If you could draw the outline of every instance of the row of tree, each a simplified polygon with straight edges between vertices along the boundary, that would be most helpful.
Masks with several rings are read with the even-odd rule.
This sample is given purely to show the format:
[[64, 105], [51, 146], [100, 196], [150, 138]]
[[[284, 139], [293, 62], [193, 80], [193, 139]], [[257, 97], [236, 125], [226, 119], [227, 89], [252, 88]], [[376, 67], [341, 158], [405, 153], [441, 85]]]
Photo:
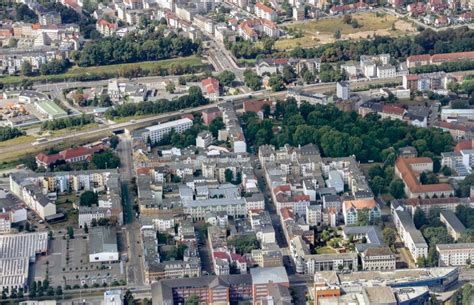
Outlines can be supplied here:
[[0, 142], [4, 141], [18, 137], [22, 136], [26, 134], [25, 132], [17, 128], [7, 127], [0, 127]]
[[[289, 98], [284, 101], [277, 102], [274, 114], [275, 120], [266, 119], [261, 120], [253, 113], [244, 113], [242, 117], [244, 131], [249, 145], [257, 147], [264, 144], [272, 144], [279, 147], [287, 143], [294, 146], [303, 145], [313, 142], [319, 146], [324, 156], [333, 157], [341, 157], [351, 155], [355, 155], [359, 161], [364, 162], [371, 160], [382, 163], [390, 154], [392, 159], [396, 157], [395, 150], [405, 146], [414, 146], [421, 156], [431, 157], [439, 155], [443, 152], [452, 150], [453, 141], [450, 135], [438, 129], [418, 128], [397, 120], [380, 120], [379, 115], [373, 114], [362, 117], [355, 112], [344, 112], [333, 106], [313, 105], [303, 102], [299, 108], [294, 98]], [[273, 133], [274, 124], [280, 126], [282, 130], [277, 134]]]
[[164, 99], [156, 101], [147, 101], [136, 103], [126, 103], [107, 110], [105, 114], [106, 118], [111, 119], [119, 117], [125, 117], [137, 115], [156, 114], [180, 110], [185, 108], [202, 106], [208, 104], [209, 100], [204, 97], [200, 88], [195, 86], [189, 88], [188, 95], [179, 97], [178, 99], [168, 100]]
[[188, 38], [173, 34], [165, 37], [163, 31], [149, 31], [142, 34], [135, 32], [129, 34], [122, 38], [115, 36], [108, 37], [97, 41], [86, 43], [82, 51], [76, 54], [75, 58], [79, 66], [95, 66], [156, 60], [167, 59], [173, 57], [189, 56], [196, 53], [200, 47], [200, 43], [194, 43]]
[[80, 116], [74, 116], [63, 118], [46, 121], [42, 122], [41, 129], [44, 130], [56, 130], [61, 129], [78, 126], [82, 126], [93, 123], [95, 122], [94, 117], [93, 115], [85, 114], [84, 114]]

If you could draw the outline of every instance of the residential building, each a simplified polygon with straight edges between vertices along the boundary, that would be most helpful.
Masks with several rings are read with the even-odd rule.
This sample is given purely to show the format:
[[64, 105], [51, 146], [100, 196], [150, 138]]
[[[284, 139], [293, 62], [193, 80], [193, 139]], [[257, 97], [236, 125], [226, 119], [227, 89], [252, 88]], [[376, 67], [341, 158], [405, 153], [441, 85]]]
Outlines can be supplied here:
[[389, 247], [385, 246], [380, 246], [378, 247], [370, 247], [361, 253], [362, 270], [369, 271], [381, 271], [396, 270], [396, 259], [395, 254], [392, 253]]
[[202, 111], [201, 113], [202, 119], [204, 124], [208, 126], [212, 123], [213, 120], [219, 117], [222, 118], [222, 113], [217, 106], [212, 108], [209, 108]]
[[11, 230], [11, 223], [10, 214], [8, 213], [0, 213], [0, 234], [9, 233]]
[[380, 78], [393, 78], [397, 76], [396, 70], [395, 66], [388, 64], [385, 65], [377, 66], [377, 77]]
[[440, 212], [440, 221], [445, 224], [448, 234], [452, 236], [454, 240], [458, 240], [461, 236], [461, 235], [466, 229], [465, 227], [456, 216], [454, 212], [447, 210], [445, 210]]
[[96, 23], [96, 30], [104, 36], [106, 37], [111, 36], [117, 31], [118, 27], [118, 26], [116, 23], [110, 22], [104, 19], [99, 19]]
[[416, 198], [449, 197], [454, 195], [454, 191], [450, 184], [444, 183], [422, 185], [418, 179], [417, 175], [423, 172], [433, 172], [433, 161], [428, 157], [408, 158], [398, 157], [395, 166], [395, 175], [399, 178], [403, 180], [405, 187], [405, 193], [408, 198]]
[[207, 131], [203, 131], [199, 133], [196, 138], [196, 147], [200, 148], [205, 149], [212, 144], [213, 140], [214, 140], [211, 132]]
[[159, 142], [164, 136], [168, 134], [173, 130], [177, 133], [182, 133], [193, 126], [193, 121], [188, 118], [183, 118], [185, 119], [180, 119], [156, 125], [139, 130], [137, 133], [146, 143], [149, 141], [153, 143]]
[[412, 217], [407, 211], [401, 210], [395, 210], [393, 216], [393, 220], [396, 228], [401, 239], [407, 247], [415, 262], [420, 258], [424, 257], [428, 257], [428, 246], [423, 236], [420, 231], [416, 228]]
[[210, 77], [201, 81], [203, 88], [204, 88], [208, 98], [212, 100], [217, 100], [220, 95], [220, 85], [218, 80], [214, 78]]
[[350, 83], [341, 81], [342, 82], [337, 82], [336, 89], [336, 91], [337, 97], [343, 100], [348, 100], [350, 95], [350, 91], [349, 84]]
[[471, 265], [474, 260], [474, 243], [457, 243], [455, 244], [437, 244], [436, 249], [439, 255], [439, 267], [452, 266], [462, 266]]
[[278, 17], [277, 13], [274, 10], [260, 2], [257, 2], [254, 7], [255, 13], [259, 18], [262, 18], [271, 21], [276, 21]]
[[378, 205], [374, 199], [360, 199], [356, 200], [347, 200], [343, 202], [343, 213], [345, 224], [348, 226], [357, 224], [359, 218], [358, 214], [366, 212], [368, 217], [368, 222], [372, 223], [381, 217], [381, 213], [380, 209]]
[[281, 266], [282, 267], [277, 267], [261, 268], [259, 267], [250, 269], [250, 273], [252, 280], [252, 294], [254, 303], [258, 301], [263, 300], [268, 297], [269, 293], [269, 289], [271, 285], [276, 284], [288, 287], [290, 286], [288, 277], [285, 268]]

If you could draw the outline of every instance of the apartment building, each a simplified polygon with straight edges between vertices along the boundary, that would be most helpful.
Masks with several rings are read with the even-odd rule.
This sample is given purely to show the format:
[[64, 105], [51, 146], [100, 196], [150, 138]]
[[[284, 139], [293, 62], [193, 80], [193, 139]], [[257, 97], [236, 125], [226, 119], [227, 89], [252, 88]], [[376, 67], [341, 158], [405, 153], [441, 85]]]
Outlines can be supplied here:
[[381, 217], [381, 213], [380, 209], [378, 205], [374, 199], [361, 199], [357, 200], [347, 200], [343, 202], [343, 213], [345, 224], [348, 226], [352, 225], [356, 225], [358, 220], [358, 214], [360, 213], [367, 212], [368, 216], [368, 220], [372, 223]]
[[416, 228], [411, 215], [407, 211], [401, 210], [395, 210], [393, 216], [394, 223], [396, 228], [401, 239], [410, 252], [415, 262], [419, 258], [428, 256], [428, 246], [423, 236], [420, 231]]
[[454, 195], [454, 191], [450, 184], [446, 183], [430, 184], [422, 185], [418, 179], [417, 174], [424, 172], [433, 172], [433, 161], [429, 158], [425, 157], [411, 158], [398, 157], [396, 161], [395, 168], [395, 175], [399, 178], [403, 180], [405, 187], [405, 193], [408, 198], [416, 198], [449, 197]]
[[173, 130], [178, 133], [182, 133], [193, 126], [193, 121], [188, 118], [184, 118], [177, 120], [159, 124], [140, 130], [137, 132], [141, 138], [145, 141], [145, 144], [148, 140], [152, 143], [158, 142], [163, 139], [164, 136], [168, 134]]
[[260, 18], [262, 18], [271, 21], [276, 21], [278, 17], [277, 13], [274, 10], [260, 2], [257, 2], [255, 5], [254, 10], [256, 15]]
[[367, 271], [381, 271], [396, 270], [396, 257], [387, 246], [379, 246], [377, 247], [370, 247], [368, 248], [360, 254], [361, 258], [362, 266], [362, 270]]
[[437, 244], [436, 249], [439, 255], [439, 267], [452, 266], [462, 266], [471, 265], [474, 260], [474, 243], [457, 243], [455, 244]]
[[461, 236], [461, 235], [466, 229], [464, 225], [461, 222], [456, 216], [454, 212], [447, 210], [440, 212], [440, 221], [445, 225], [449, 235], [452, 236], [454, 240], [458, 240]]

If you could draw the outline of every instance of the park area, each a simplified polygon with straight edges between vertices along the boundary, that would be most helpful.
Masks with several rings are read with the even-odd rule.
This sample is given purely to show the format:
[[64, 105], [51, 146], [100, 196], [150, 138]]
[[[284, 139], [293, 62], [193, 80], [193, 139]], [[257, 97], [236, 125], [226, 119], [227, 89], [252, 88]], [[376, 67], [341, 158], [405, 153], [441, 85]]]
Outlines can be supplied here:
[[416, 33], [416, 28], [410, 23], [394, 16], [383, 13], [363, 12], [349, 15], [333, 17], [317, 20], [308, 20], [301, 22], [291, 22], [282, 26], [290, 33], [294, 32], [299, 33], [301, 37], [296, 38], [280, 39], [275, 43], [275, 47], [279, 50], [287, 50], [295, 48], [297, 46], [305, 48], [314, 47], [318, 45], [335, 42], [335, 33], [339, 30], [341, 35], [340, 39], [347, 40], [353, 40], [376, 35], [381, 36], [399, 36], [407, 34]]

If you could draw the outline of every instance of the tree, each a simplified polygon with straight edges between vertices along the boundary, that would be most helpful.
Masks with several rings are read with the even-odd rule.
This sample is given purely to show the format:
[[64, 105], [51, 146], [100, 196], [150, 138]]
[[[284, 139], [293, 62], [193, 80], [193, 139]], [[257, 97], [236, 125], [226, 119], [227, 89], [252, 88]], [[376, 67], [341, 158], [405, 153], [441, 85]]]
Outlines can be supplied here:
[[186, 305], [198, 305], [200, 304], [200, 300], [199, 296], [195, 295], [192, 295], [186, 299], [185, 304]]
[[259, 244], [257, 239], [255, 235], [238, 235], [229, 240], [228, 243], [231, 246], [233, 246], [238, 254], [243, 255], [249, 253], [254, 249], [258, 249]]
[[282, 72], [283, 81], [287, 84], [292, 82], [296, 78], [296, 74], [292, 66], [288, 65], [285, 65]]
[[281, 91], [285, 89], [284, 81], [282, 77], [279, 75], [272, 75], [269, 80], [269, 84], [272, 89], [272, 91], [276, 92]]
[[382, 232], [383, 239], [386, 244], [391, 247], [395, 244], [397, 234], [395, 230], [389, 227], [386, 227]]
[[215, 138], [216, 137], [218, 136], [218, 131], [224, 129], [225, 127], [225, 125], [221, 117], [218, 117], [214, 119], [209, 126], [209, 129]]
[[459, 184], [459, 192], [461, 197], [469, 197], [470, 195], [470, 189], [473, 184], [474, 186], [474, 173], [472, 173], [464, 178]]
[[202, 91], [200, 87], [196, 86], [192, 86], [188, 89], [188, 93], [191, 98], [198, 97], [202, 97]]
[[134, 305], [134, 300], [135, 302], [133, 295], [129, 289], [127, 289], [124, 295], [123, 304], [126, 305]]
[[118, 136], [116, 135], [112, 135], [110, 139], [110, 146], [112, 149], [116, 149], [118, 145], [120, 140]]
[[346, 24], [351, 24], [351, 23], [353, 19], [352, 20], [352, 15], [350, 14], [345, 14], [343, 18], [343, 22]]
[[427, 224], [427, 219], [424, 211], [419, 208], [416, 208], [413, 218], [414, 222], [416, 228], [419, 229], [426, 224]]
[[217, 78], [222, 85], [227, 86], [231, 86], [233, 81], [235, 80], [235, 75], [232, 71], [226, 70], [225, 70], [218, 75]]
[[227, 168], [224, 173], [225, 177], [225, 181], [230, 183], [231, 181], [232, 183], [233, 177], [233, 171], [231, 169]]
[[30, 62], [28, 61], [24, 61], [21, 66], [21, 68], [20, 72], [22, 76], [30, 76], [32, 72], [32, 66]]
[[79, 201], [81, 206], [87, 206], [89, 207], [98, 203], [98, 194], [92, 191], [84, 191], [80, 196], [80, 197]]
[[357, 215], [357, 225], [360, 226], [365, 226], [370, 224], [370, 213], [369, 209], [365, 208], [358, 210]]
[[120, 165], [120, 159], [113, 153], [109, 150], [107, 150], [107, 151], [99, 153], [95, 153], [92, 158], [92, 163], [95, 168], [100, 169], [105, 169], [118, 168]]
[[248, 87], [254, 91], [260, 90], [262, 85], [262, 78], [256, 73], [251, 70], [245, 70], [244, 73], [244, 79], [245, 83]]
[[84, 226], [84, 231], [86, 234], [89, 233], [89, 229], [87, 223], [85, 223]]
[[385, 180], [381, 177], [379, 176], [375, 176], [371, 181], [371, 188], [375, 195], [378, 195], [382, 193], [385, 187]]
[[73, 227], [69, 226], [68, 228], [67, 226], [67, 233], [69, 237], [69, 239], [74, 239], [74, 231]]
[[341, 32], [338, 28], [338, 31], [337, 29], [334, 35], [334, 38], [337, 40], [341, 38]]
[[389, 187], [390, 191], [390, 193], [394, 198], [399, 199], [403, 198], [405, 194], [404, 189], [404, 183], [401, 179], [397, 178], [398, 179], [395, 179], [391, 182]]
[[310, 84], [314, 82], [316, 78], [316, 77], [313, 73], [308, 70], [304, 72], [302, 77], [305, 82], [305, 83]]
[[175, 84], [173, 83], [175, 82], [168, 82], [166, 85], [166, 91], [172, 94], [175, 92], [176, 88]]
[[264, 118], [268, 118], [269, 117], [271, 113], [271, 109], [270, 104], [266, 103], [262, 106], [262, 110]]

